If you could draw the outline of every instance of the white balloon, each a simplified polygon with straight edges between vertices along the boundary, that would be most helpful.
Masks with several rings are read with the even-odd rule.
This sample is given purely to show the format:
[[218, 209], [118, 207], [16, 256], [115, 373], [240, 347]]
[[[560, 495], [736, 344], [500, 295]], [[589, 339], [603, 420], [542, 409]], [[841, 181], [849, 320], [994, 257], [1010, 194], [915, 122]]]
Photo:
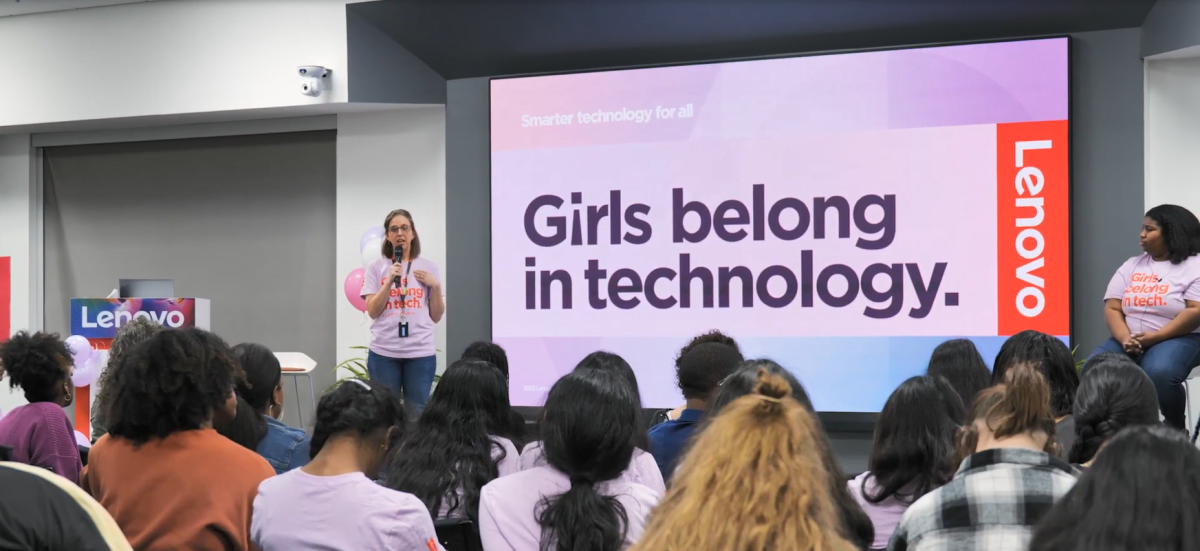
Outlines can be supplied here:
[[361, 255], [362, 264], [364, 268], [368, 267], [371, 263], [381, 258], [382, 258], [381, 251], [382, 239], [375, 238], [368, 241], [366, 243], [362, 248]]

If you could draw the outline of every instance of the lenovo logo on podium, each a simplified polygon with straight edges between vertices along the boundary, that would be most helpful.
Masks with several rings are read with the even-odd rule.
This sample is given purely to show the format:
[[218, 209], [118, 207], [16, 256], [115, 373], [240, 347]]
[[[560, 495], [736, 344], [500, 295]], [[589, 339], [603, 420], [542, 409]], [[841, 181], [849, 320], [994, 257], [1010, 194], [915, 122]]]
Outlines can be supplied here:
[[107, 299], [71, 299], [71, 334], [83, 336], [89, 339], [113, 339], [120, 328], [136, 318], [144, 318], [169, 328], [192, 327], [209, 328], [210, 306], [208, 300], [192, 298], [139, 298]]

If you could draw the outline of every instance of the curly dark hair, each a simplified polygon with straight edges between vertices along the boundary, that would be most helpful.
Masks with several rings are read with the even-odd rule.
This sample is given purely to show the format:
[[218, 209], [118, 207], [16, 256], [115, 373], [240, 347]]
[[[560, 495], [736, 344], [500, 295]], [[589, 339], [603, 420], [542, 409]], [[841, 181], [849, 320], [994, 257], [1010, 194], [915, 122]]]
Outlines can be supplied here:
[[480, 360], [460, 359], [446, 370], [412, 430], [390, 457], [385, 485], [390, 488], [412, 494], [423, 501], [435, 519], [444, 510], [451, 516], [462, 516], [477, 522], [480, 494], [483, 486], [499, 476], [499, 462], [507, 456], [495, 439], [506, 428], [509, 409], [508, 393], [502, 374], [490, 364]]
[[1056, 418], [1071, 414], [1075, 398], [1079, 385], [1079, 377], [1071, 351], [1060, 339], [1034, 330], [1024, 330], [1008, 338], [1003, 344], [994, 361], [991, 381], [993, 385], [1004, 383], [1006, 372], [1014, 366], [1025, 363], [1031, 364], [1041, 372], [1050, 388], [1052, 409]]
[[1151, 208], [1144, 216], [1153, 220], [1158, 224], [1169, 254], [1169, 259], [1172, 264], [1178, 264], [1190, 257], [1200, 253], [1200, 220], [1189, 210], [1181, 206], [1169, 204], [1165, 204]]
[[693, 338], [684, 346], [680, 350], [675, 358], [676, 367], [678, 368], [680, 360], [689, 352], [698, 345], [706, 343], [717, 343], [725, 345], [740, 353], [742, 353], [736, 341], [731, 337], [717, 329], [713, 329], [705, 333], [698, 335]]
[[0, 345], [0, 364], [8, 375], [10, 388], [21, 387], [28, 402], [49, 402], [57, 399], [59, 386], [66, 380], [72, 360], [71, 352], [57, 334], [39, 332], [32, 334], [20, 330], [7, 341]]
[[726, 345], [715, 342], [705, 342], [695, 347], [677, 362], [676, 376], [678, 385], [685, 399], [708, 399], [721, 381], [733, 373], [744, 360], [739, 351]]
[[163, 326], [142, 317], [135, 317], [118, 330], [110, 348], [106, 368], [102, 371], [96, 385], [99, 389], [94, 404], [95, 411], [103, 413], [109, 400], [109, 381], [115, 368], [130, 350], [153, 335], [163, 330]]
[[155, 438], [163, 438], [176, 432], [197, 429], [212, 419], [213, 411], [222, 406], [234, 391], [235, 385], [244, 381], [243, 371], [232, 357], [229, 346], [215, 334], [194, 328], [161, 331], [135, 347], [121, 362], [110, 378], [111, 394], [105, 417], [109, 423], [109, 433], [114, 437], [126, 438], [139, 445]]

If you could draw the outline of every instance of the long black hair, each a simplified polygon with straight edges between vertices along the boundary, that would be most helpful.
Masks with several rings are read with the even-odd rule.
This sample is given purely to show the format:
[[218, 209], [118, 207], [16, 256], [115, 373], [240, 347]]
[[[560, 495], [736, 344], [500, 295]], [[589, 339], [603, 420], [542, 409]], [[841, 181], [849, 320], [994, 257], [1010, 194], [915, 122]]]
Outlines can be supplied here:
[[493, 439], [501, 435], [508, 426], [509, 398], [503, 374], [488, 362], [461, 358], [446, 370], [420, 416], [415, 427], [391, 456], [387, 468], [386, 487], [410, 493], [422, 500], [436, 519], [446, 503], [447, 515], [465, 517], [477, 522], [480, 493], [483, 486], [499, 476], [498, 463], [506, 457], [505, 449]]
[[[488, 362], [503, 373], [506, 385], [510, 384], [510, 376], [508, 358], [505, 350], [497, 344], [489, 341], [477, 341], [470, 344], [464, 351], [460, 359], [474, 359]], [[496, 434], [510, 439], [518, 450], [522, 449], [527, 441], [529, 432], [525, 419], [515, 409], [510, 409], [508, 416], [508, 424], [504, 434]]]
[[939, 344], [933, 351], [925, 375], [942, 377], [956, 390], [963, 404], [969, 404], [979, 392], [991, 385], [991, 371], [973, 342], [967, 339], [952, 339]]
[[[315, 459], [331, 438], [344, 435], [351, 435], [367, 444], [370, 449], [381, 449], [402, 437], [406, 427], [406, 410], [399, 397], [383, 384], [357, 379], [343, 380], [319, 399], [316, 411], [316, 421], [310, 447], [310, 456]], [[363, 473], [369, 478], [375, 479], [385, 454], [381, 453], [377, 463]]]
[[548, 464], [570, 477], [570, 487], [565, 493], [543, 497], [537, 519], [542, 528], [540, 551], [617, 551], [623, 546], [628, 526], [628, 514], [616, 497], [601, 495], [595, 485], [616, 478], [628, 468], [634, 448], [634, 433], [639, 430], [640, 411], [635, 396], [626, 381], [614, 372], [592, 369], [575, 370], [556, 382], [549, 393], [545, 407], [545, 421], [542, 426], [543, 448]]
[[1153, 220], [1158, 224], [1168, 252], [1170, 262], [1177, 265], [1190, 257], [1200, 253], [1200, 220], [1189, 210], [1181, 206], [1170, 204], [1164, 204], [1151, 208], [1144, 216]]
[[1200, 549], [1200, 450], [1193, 446], [1182, 431], [1162, 426], [1135, 426], [1118, 433], [1105, 447], [1067, 495], [1054, 506], [1038, 525], [1031, 542], [1030, 551], [1123, 551], [1131, 549], [1150, 551], [1182, 551]]
[[63, 386], [69, 375], [72, 358], [70, 351], [57, 334], [40, 332], [31, 334], [25, 331], [19, 331], [6, 341], [0, 344], [0, 365], [4, 366], [0, 374], [7, 373], [10, 388], [21, 387], [28, 402], [49, 402], [57, 399]]
[[954, 463], [956, 438], [959, 425], [966, 416], [965, 408], [957, 393], [944, 378], [936, 376], [919, 376], [905, 380], [889, 397], [876, 424], [873, 447], [868, 460], [870, 475], [877, 487], [873, 493], [863, 488], [862, 495], [869, 502], [878, 504], [890, 497], [909, 504], [952, 479], [956, 467]]
[[280, 383], [282, 371], [279, 361], [270, 349], [261, 344], [249, 343], [241, 343], [231, 349], [232, 355], [244, 372], [245, 380], [237, 384], [235, 391], [238, 396], [238, 406], [235, 418], [228, 422], [215, 427], [219, 433], [244, 446], [254, 450], [267, 432], [267, 423], [264, 417], [274, 390]]
[[223, 422], [214, 422], [214, 429], [223, 436], [249, 450], [256, 451], [259, 444], [266, 433], [266, 423], [262, 416], [243, 399], [239, 396], [234, 418]]
[[155, 438], [163, 438], [177, 432], [197, 429], [212, 418], [215, 410], [223, 405], [233, 393], [236, 384], [243, 380], [242, 369], [232, 357], [229, 346], [215, 334], [196, 328], [162, 330], [139, 344], [124, 358], [110, 379], [111, 393], [105, 417], [108, 421], [110, 435], [127, 439], [139, 445]]
[[[641, 400], [639, 386], [635, 373], [627, 361], [617, 354], [605, 351], [598, 351], [590, 354], [578, 363], [574, 370], [589, 369], [603, 371], [608, 371], [616, 374], [629, 385], [639, 408], [641, 408]], [[639, 427], [635, 435], [634, 446], [644, 451], [649, 451], [649, 445], [645, 418], [639, 414]]]
[[[836, 457], [827, 434], [822, 428], [818, 440], [821, 448], [819, 452], [829, 479], [828, 491], [834, 500], [839, 516], [841, 534], [860, 549], [868, 549], [874, 541], [874, 524], [848, 489], [847, 478]], [[704, 427], [727, 405], [737, 399], [755, 391], [760, 369], [783, 378], [792, 389], [792, 398], [812, 414], [817, 414], [803, 385], [790, 372], [769, 358], [744, 361], [735, 372], [721, 382], [716, 395], [710, 404], [703, 421]]]
[[1074, 405], [1075, 430], [1077, 437], [1069, 453], [1069, 460], [1073, 463], [1086, 463], [1094, 457], [1101, 445], [1125, 427], [1139, 425], [1159, 425], [1159, 404], [1155, 387], [1142, 368], [1124, 354], [1102, 354], [1103, 357], [1089, 363], [1087, 371], [1083, 375]]
[[1051, 405], [1055, 416], [1060, 417], [1071, 414], [1075, 397], [1079, 384], [1079, 375], [1075, 368], [1075, 361], [1066, 345], [1058, 338], [1033, 330], [1024, 330], [1006, 340], [997, 355], [993, 364], [992, 385], [1003, 384], [1007, 370], [1018, 364], [1028, 363], [1036, 367], [1043, 374], [1051, 394]]

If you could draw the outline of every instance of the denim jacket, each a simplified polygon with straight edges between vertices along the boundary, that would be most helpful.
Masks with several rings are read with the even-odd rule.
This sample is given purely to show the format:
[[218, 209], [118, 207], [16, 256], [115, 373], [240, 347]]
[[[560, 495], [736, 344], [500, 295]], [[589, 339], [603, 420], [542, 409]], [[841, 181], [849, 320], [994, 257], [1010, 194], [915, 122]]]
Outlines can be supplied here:
[[267, 423], [267, 430], [266, 434], [257, 446], [257, 453], [266, 459], [278, 474], [282, 474], [290, 470], [304, 466], [310, 461], [310, 446], [311, 440], [302, 430], [290, 427], [272, 417], [264, 416]]

